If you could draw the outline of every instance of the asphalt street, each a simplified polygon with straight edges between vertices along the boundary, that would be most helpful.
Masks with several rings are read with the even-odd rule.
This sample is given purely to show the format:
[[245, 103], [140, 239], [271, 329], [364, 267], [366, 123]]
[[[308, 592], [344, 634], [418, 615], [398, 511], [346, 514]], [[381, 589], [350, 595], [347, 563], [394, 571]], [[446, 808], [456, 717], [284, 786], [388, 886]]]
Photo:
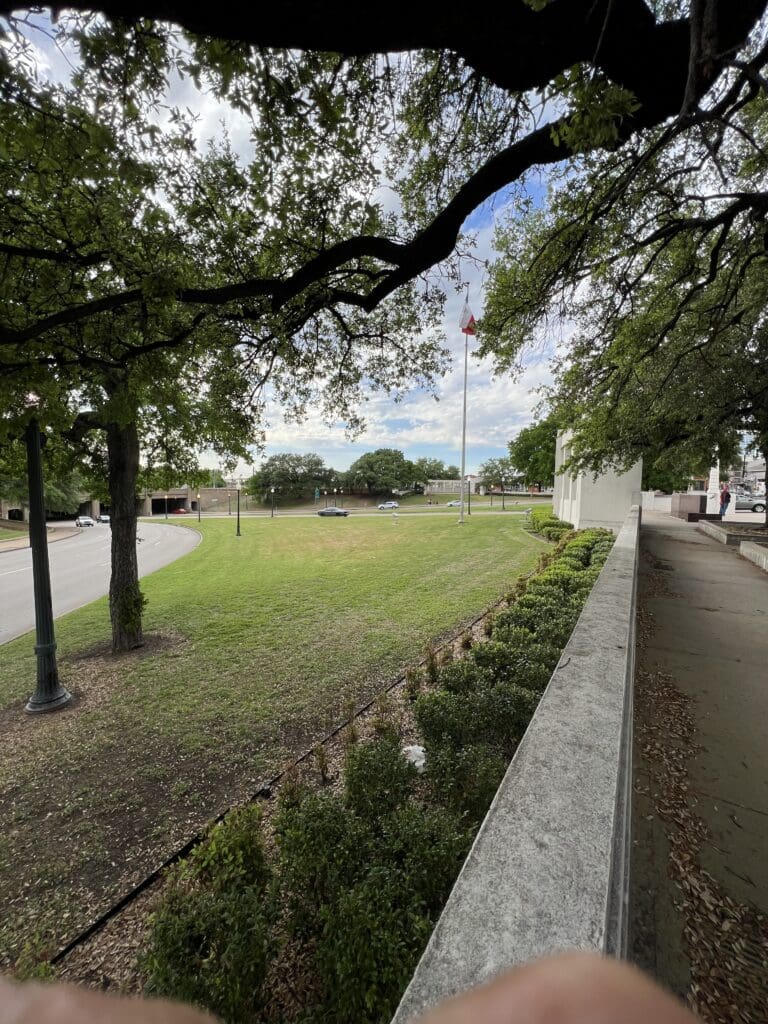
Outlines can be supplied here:
[[[110, 573], [110, 526], [102, 524], [80, 530], [77, 535], [48, 544], [54, 618], [69, 612], [108, 593]], [[0, 552], [0, 645], [34, 628], [33, 580], [30, 548]], [[148, 575], [192, 550], [201, 539], [197, 531], [163, 524], [139, 522], [137, 551], [140, 576]], [[58, 525], [72, 527], [72, 522]]]

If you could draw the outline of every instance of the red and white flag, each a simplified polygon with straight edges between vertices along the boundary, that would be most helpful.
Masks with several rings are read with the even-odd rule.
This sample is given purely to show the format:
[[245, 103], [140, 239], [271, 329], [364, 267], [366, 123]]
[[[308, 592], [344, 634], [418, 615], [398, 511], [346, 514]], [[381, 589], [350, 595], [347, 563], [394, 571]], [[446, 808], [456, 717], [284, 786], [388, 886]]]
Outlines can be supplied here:
[[469, 308], [468, 304], [465, 302], [464, 306], [461, 313], [460, 324], [460, 330], [466, 335], [475, 335], [475, 319]]

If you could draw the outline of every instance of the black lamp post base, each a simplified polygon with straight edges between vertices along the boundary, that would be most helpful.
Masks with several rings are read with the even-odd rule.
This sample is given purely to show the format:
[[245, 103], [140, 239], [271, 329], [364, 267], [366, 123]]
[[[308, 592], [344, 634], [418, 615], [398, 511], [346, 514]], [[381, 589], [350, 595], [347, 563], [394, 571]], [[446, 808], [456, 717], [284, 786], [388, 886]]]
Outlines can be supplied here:
[[26, 712], [31, 714], [36, 713], [43, 713], [55, 711], [68, 704], [71, 699], [71, 694], [63, 687], [59, 686], [56, 692], [52, 695], [43, 699], [38, 699], [34, 696], [30, 698], [25, 708]]

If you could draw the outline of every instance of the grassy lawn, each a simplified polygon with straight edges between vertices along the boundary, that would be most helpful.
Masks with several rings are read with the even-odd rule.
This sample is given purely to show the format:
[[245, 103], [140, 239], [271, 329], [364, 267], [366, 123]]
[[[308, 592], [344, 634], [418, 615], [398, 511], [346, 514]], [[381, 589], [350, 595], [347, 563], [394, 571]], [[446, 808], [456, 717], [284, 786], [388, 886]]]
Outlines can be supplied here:
[[0, 525], [0, 545], [6, 541], [17, 540], [27, 535], [28, 531], [26, 525], [19, 529], [4, 525]]
[[205, 540], [192, 553], [142, 581], [149, 602], [145, 619], [147, 647], [120, 657], [110, 655], [107, 602], [105, 598], [56, 621], [61, 680], [75, 696], [72, 708], [52, 716], [24, 717], [22, 704], [34, 688], [35, 668], [31, 634], [0, 648], [0, 817], [6, 825], [0, 839], [0, 902], [7, 909], [0, 927], [0, 963], [14, 959], [24, 939], [43, 938], [57, 946], [152, 868], [211, 816], [242, 798], [340, 721], [348, 704], [361, 704], [424, 652], [426, 644], [482, 611], [534, 563], [542, 544], [524, 532], [523, 516], [480, 516], [458, 529], [452, 516], [338, 519], [243, 519], [240, 539], [230, 518], [178, 524], [201, 530]]

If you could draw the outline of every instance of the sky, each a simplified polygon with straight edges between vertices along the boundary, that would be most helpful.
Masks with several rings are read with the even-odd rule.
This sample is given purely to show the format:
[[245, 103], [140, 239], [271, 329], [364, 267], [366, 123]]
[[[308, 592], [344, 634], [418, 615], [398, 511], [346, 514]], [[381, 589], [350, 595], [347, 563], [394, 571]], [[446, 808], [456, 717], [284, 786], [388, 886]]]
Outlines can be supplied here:
[[[448, 281], [443, 326], [446, 347], [451, 351], [452, 369], [438, 381], [434, 394], [415, 388], [396, 404], [384, 394], [369, 394], [362, 410], [368, 429], [354, 441], [348, 440], [342, 423], [329, 427], [318, 414], [310, 413], [302, 423], [286, 422], [278, 405], [266, 405], [266, 444], [261, 452], [254, 451], [255, 469], [268, 457], [280, 452], [317, 453], [328, 466], [345, 471], [362, 453], [383, 447], [400, 449], [411, 461], [423, 456], [440, 459], [450, 465], [461, 465], [461, 455], [464, 336], [458, 328], [466, 292], [457, 293]], [[474, 474], [485, 460], [507, 455], [507, 443], [534, 420], [534, 411], [540, 399], [537, 389], [551, 381], [548, 352], [539, 350], [529, 355], [519, 378], [494, 377], [490, 360], [479, 360], [472, 355], [474, 340], [470, 335], [467, 386], [466, 471]], [[192, 109], [198, 116], [196, 131], [201, 147], [226, 125], [234, 149], [247, 161], [254, 155], [246, 120], [208, 96], [198, 92], [190, 81], [174, 83], [169, 102]], [[475, 234], [474, 259], [461, 268], [471, 310], [476, 318], [483, 316], [485, 273], [481, 263], [495, 258], [492, 242], [495, 224], [507, 208], [499, 195], [474, 212], [464, 227]], [[71, 65], [44, 34], [35, 37], [41, 71], [54, 80], [65, 80], [71, 72]], [[210, 468], [218, 465], [214, 452], [201, 452], [199, 463]], [[535, 203], [541, 202], [546, 188], [545, 182], [528, 189]], [[250, 475], [253, 467], [241, 461], [232, 475]]]

